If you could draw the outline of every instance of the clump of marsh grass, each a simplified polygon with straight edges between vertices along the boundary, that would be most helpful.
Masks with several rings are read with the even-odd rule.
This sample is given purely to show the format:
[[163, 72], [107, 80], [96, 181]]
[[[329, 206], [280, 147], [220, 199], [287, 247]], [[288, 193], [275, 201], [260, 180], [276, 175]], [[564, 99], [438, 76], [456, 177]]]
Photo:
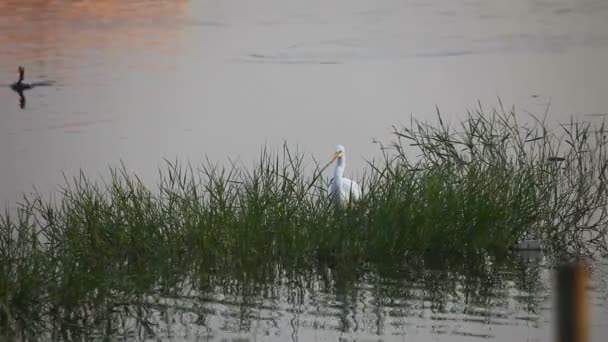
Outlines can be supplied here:
[[[526, 124], [520, 124], [514, 110], [507, 112], [501, 105], [500, 110], [495, 110], [487, 116], [480, 109], [469, 113], [468, 118], [455, 130], [444, 124], [438, 111], [439, 126], [414, 122], [408, 127], [394, 128], [395, 141], [388, 147], [395, 152], [385, 169], [397, 168], [400, 172], [421, 174], [416, 178], [426, 182], [436, 180], [439, 191], [421, 192], [436, 195], [442, 202], [460, 201], [460, 210], [447, 210], [451, 215], [460, 214], [463, 220], [474, 219], [469, 229], [480, 223], [499, 228], [496, 232], [484, 234], [486, 238], [494, 238], [493, 233], [501, 235], [510, 234], [518, 239], [528, 237], [540, 239], [559, 253], [580, 253], [591, 255], [607, 251], [605, 237], [608, 221], [608, 195], [606, 185], [606, 170], [608, 166], [605, 126], [572, 121], [553, 130], [549, 129], [545, 121], [531, 116]], [[413, 146], [421, 154], [412, 161], [406, 156]], [[454, 189], [457, 193], [457, 199], [451, 198]], [[492, 232], [488, 226], [480, 231]], [[450, 219], [455, 223], [460, 219]]]
[[157, 186], [150, 188], [124, 167], [111, 170], [109, 180], [95, 183], [82, 174], [67, 181], [56, 201], [44, 201], [41, 195], [26, 196], [17, 210], [0, 215], [0, 328], [5, 336], [38, 336], [42, 331], [63, 339], [85, 338], [93, 331], [107, 337], [116, 333], [115, 312], [128, 312], [143, 324], [148, 324], [128, 304], [145, 303], [148, 296], [180, 297], [185, 287], [194, 288], [197, 293], [261, 291], [271, 284], [291, 283], [331, 273], [342, 279], [358, 279], [370, 273], [414, 274], [413, 270], [441, 270], [467, 265], [487, 265], [504, 259], [517, 240], [529, 237], [540, 239], [555, 253], [593, 253], [606, 250], [606, 156], [604, 128], [574, 122], [553, 132], [539, 119], [520, 125], [515, 114], [501, 109], [485, 115], [480, 109], [474, 112], [455, 130], [444, 124], [440, 115], [436, 126], [413, 121], [409, 126], [394, 129], [394, 142], [383, 148], [383, 160], [371, 163], [361, 182], [365, 191], [362, 201], [344, 210], [333, 209], [327, 191], [328, 179], [319, 176], [323, 168], [306, 171], [305, 157], [284, 147], [278, 154], [263, 150], [253, 168], [234, 163], [227, 167], [206, 162], [197, 167], [171, 162], [159, 174]]

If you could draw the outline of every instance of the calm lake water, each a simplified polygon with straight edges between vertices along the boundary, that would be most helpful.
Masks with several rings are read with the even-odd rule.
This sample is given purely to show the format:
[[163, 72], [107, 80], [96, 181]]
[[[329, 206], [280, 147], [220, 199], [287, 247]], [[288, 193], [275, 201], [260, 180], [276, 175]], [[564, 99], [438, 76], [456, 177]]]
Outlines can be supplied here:
[[[330, 157], [335, 143], [346, 145], [349, 155], [349, 173], [356, 175], [379, 149], [372, 140], [390, 141], [390, 126], [409, 122], [410, 117], [434, 121], [436, 104], [448, 120], [456, 120], [480, 102], [488, 108], [496, 105], [498, 96], [509, 106], [542, 115], [550, 104], [548, 120], [556, 125], [573, 117], [600, 121], [608, 111], [608, 2], [601, 0], [502, 0], [480, 1], [450, 0], [405, 1], [391, 0], [290, 0], [120, 1], [9, 0], [0, 2], [0, 161], [0, 202], [4, 207], [35, 187], [46, 194], [63, 182], [63, 172], [70, 176], [80, 169], [93, 176], [104, 175], [108, 166], [123, 162], [145, 180], [153, 181], [162, 159], [227, 161], [231, 157], [253, 162], [263, 146], [278, 147], [284, 140], [321, 160]], [[440, 298], [428, 297], [425, 288], [412, 285], [407, 298], [389, 291], [379, 302], [376, 289], [383, 287], [370, 280], [341, 291], [303, 291], [299, 301], [286, 301], [292, 294], [280, 293], [253, 306], [220, 293], [210, 303], [208, 321], [189, 323], [190, 316], [180, 316], [189, 328], [175, 328], [174, 338], [192, 340], [201, 335], [214, 340], [250, 339], [255, 340], [462, 341], [479, 340], [514, 341], [543, 341], [552, 340], [552, 276], [542, 257], [533, 259], [538, 280], [532, 286], [517, 284], [517, 269], [512, 269], [487, 291], [501, 291], [500, 301], [469, 302], [460, 287]], [[593, 287], [595, 341], [606, 335], [608, 318], [605, 273], [597, 272]], [[54, 85], [26, 91], [24, 108], [20, 108], [20, 97], [7, 86], [17, 78], [17, 65], [24, 65], [26, 81], [54, 81]]]

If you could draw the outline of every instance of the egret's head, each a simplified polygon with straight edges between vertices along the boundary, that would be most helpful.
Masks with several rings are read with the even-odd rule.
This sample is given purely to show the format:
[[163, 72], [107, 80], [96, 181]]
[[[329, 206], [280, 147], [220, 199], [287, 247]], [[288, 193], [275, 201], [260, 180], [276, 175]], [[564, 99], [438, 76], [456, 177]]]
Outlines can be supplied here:
[[343, 146], [341, 145], [336, 145], [335, 148], [335, 153], [332, 159], [332, 162], [339, 158], [343, 158], [345, 154], [345, 150]]
[[18, 71], [20, 74], [24, 73], [24, 67], [20, 66], [18, 67]]

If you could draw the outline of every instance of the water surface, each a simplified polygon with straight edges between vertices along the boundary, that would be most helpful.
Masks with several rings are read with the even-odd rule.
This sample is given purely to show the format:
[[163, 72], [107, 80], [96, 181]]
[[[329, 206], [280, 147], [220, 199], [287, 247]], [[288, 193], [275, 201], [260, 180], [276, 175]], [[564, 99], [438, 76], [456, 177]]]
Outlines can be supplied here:
[[351, 173], [356, 173], [378, 150], [371, 140], [389, 141], [390, 126], [416, 118], [434, 120], [436, 104], [448, 119], [463, 114], [480, 100], [488, 108], [497, 104], [497, 95], [507, 104], [538, 114], [544, 113], [550, 101], [550, 118], [567, 121], [571, 115], [607, 114], [606, 88], [608, 51], [607, 4], [602, 0], [568, 1], [465, 1], [286, 1], [264, 0], [249, 4], [241, 1], [61, 1], [25, 0], [0, 3], [0, 46], [0, 77], [7, 85], [16, 78], [16, 65], [25, 65], [27, 80], [55, 80], [57, 85], [26, 92], [26, 109], [19, 109], [19, 96], [7, 88], [0, 89], [1, 114], [0, 135], [0, 191], [3, 204], [35, 185], [46, 191], [62, 181], [61, 169], [71, 174], [82, 168], [93, 174], [121, 160], [148, 179], [154, 179], [156, 166], [163, 157], [200, 161], [205, 154], [217, 162], [239, 157], [248, 162], [256, 158], [262, 145], [279, 146], [284, 140], [319, 159], [329, 158], [334, 144], [341, 143], [348, 148]]
[[[0, 80], [7, 85], [15, 79], [17, 65], [26, 66], [26, 80], [52, 80], [56, 84], [27, 91], [25, 108], [19, 108], [19, 96], [6, 86], [0, 87], [0, 204], [18, 201], [21, 193], [35, 186], [45, 194], [63, 182], [62, 171], [71, 176], [81, 169], [92, 175], [103, 175], [107, 166], [123, 161], [146, 180], [153, 181], [162, 158], [200, 161], [205, 155], [220, 162], [236, 157], [248, 162], [256, 158], [262, 145], [279, 146], [284, 140], [319, 159], [329, 158], [334, 144], [341, 143], [348, 148], [350, 174], [360, 173], [366, 159], [378, 154], [373, 139], [389, 140], [390, 125], [407, 122], [411, 117], [434, 121], [436, 104], [448, 120], [454, 120], [481, 101], [487, 108], [497, 104], [498, 95], [506, 105], [514, 104], [522, 112], [544, 114], [550, 102], [548, 119], [556, 125], [574, 116], [599, 121], [607, 114], [608, 3], [602, 0], [564, 1], [519, 0], [515, 1], [418, 1], [376, 0], [292, 1], [266, 0], [247, 2], [232, 0], [118, 1], [11, 0], [0, 3]], [[211, 300], [209, 321], [190, 325], [179, 338], [194, 339], [200, 335], [220, 340], [254, 336], [258, 339], [294, 340], [450, 340], [545, 341], [551, 339], [551, 277], [548, 268], [540, 268], [534, 287], [516, 286], [516, 277], [508, 277], [487, 290], [504, 293], [499, 301], [470, 304], [459, 289], [455, 294], [426, 299], [424, 290], [412, 283], [411, 302], [391, 293], [377, 299], [383, 285], [367, 279], [335, 291], [303, 291], [296, 301], [286, 287], [278, 286], [275, 300], [261, 300], [253, 310], [240, 298]], [[604, 289], [594, 292], [596, 317], [606, 317], [605, 279], [593, 286]], [[597, 322], [594, 327], [596, 336], [607, 328]]]

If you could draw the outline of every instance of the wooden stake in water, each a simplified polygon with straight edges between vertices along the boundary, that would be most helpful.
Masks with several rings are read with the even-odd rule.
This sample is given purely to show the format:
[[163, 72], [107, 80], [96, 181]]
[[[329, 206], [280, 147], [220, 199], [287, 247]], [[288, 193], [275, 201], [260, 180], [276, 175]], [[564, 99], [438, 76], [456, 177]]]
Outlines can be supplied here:
[[587, 267], [583, 261], [579, 260], [562, 265], [558, 270], [557, 283], [557, 342], [588, 342], [588, 312], [587, 283], [589, 275]]

